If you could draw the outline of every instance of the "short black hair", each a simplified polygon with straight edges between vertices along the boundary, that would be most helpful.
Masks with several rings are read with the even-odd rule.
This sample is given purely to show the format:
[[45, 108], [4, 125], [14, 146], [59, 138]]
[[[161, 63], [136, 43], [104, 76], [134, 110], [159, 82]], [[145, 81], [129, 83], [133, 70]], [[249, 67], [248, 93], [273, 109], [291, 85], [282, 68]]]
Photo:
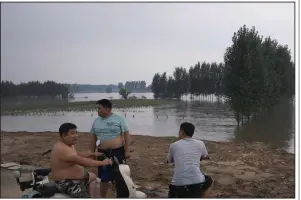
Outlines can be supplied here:
[[195, 130], [195, 126], [191, 123], [187, 122], [185, 122], [180, 125], [180, 129], [184, 131], [185, 135], [191, 137], [193, 136]]
[[106, 108], [112, 109], [112, 104], [110, 100], [106, 99], [100, 99], [102, 100], [98, 100], [96, 103], [97, 105], [101, 105]]
[[74, 124], [72, 123], [63, 123], [59, 128], [59, 132], [61, 137], [65, 135], [70, 131], [68, 130], [75, 129], [78, 127]]

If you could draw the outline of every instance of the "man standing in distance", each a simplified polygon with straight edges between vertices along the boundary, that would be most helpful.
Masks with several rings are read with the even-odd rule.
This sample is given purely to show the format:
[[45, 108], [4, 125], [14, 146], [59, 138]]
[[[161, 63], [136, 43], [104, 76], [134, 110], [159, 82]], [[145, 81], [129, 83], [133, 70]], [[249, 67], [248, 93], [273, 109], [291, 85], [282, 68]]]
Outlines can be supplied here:
[[[130, 139], [129, 130], [125, 121], [124, 118], [112, 112], [112, 103], [106, 99], [101, 100], [97, 101], [98, 115], [99, 116], [92, 125], [91, 131], [92, 135], [91, 144], [91, 149], [90, 147], [91, 152], [95, 152], [96, 148], [96, 143], [97, 139], [101, 141], [97, 149], [112, 149], [112, 156], [116, 156], [121, 164], [126, 159], [130, 157], [130, 153], [129, 148]], [[104, 199], [107, 195], [109, 185], [108, 182], [113, 180], [110, 172], [108, 168], [102, 167], [98, 167], [98, 175], [101, 180], [101, 194]]]

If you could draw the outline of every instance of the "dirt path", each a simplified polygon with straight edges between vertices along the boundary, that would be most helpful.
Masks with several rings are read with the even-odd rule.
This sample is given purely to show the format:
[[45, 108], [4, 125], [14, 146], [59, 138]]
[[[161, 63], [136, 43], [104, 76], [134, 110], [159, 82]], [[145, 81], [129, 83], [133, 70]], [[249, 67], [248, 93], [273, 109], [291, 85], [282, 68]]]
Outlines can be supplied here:
[[[260, 143], [248, 144], [224, 143], [204, 141], [213, 160], [201, 162], [201, 166], [202, 170], [213, 177], [215, 181], [212, 197], [237, 198], [247, 197], [276, 198], [283, 198], [287, 197], [294, 198], [295, 194], [295, 156], [282, 150], [272, 149]], [[131, 168], [133, 180], [137, 184], [141, 186], [142, 190], [154, 191], [152, 197], [158, 197], [158, 194], [166, 194], [172, 177], [173, 167], [165, 163], [169, 145], [175, 140], [175, 138], [167, 137], [132, 136], [131, 153], [131, 157], [128, 162]], [[11, 161], [23, 164], [37, 165], [44, 167], [49, 167], [49, 156], [41, 157], [41, 153], [51, 148], [58, 138], [58, 134], [45, 132], [43, 133], [7, 133], [1, 132], [1, 160], [7, 162]], [[76, 148], [80, 150], [89, 150], [90, 135], [84, 133], [79, 136], [79, 143]], [[91, 168], [92, 171], [96, 172], [95, 168]]]
[[21, 191], [17, 184], [15, 179], [13, 178], [13, 174], [11, 170], [6, 170], [2, 168], [1, 169], [1, 198], [21, 198], [24, 192]]

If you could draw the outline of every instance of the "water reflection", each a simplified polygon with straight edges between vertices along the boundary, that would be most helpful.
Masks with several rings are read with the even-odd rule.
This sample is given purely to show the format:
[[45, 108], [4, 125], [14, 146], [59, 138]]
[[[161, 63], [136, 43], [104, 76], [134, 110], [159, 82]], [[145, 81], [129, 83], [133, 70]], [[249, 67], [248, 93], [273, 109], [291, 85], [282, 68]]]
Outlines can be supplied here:
[[216, 103], [204, 102], [180, 102], [172, 107], [158, 107], [153, 109], [155, 116], [168, 116], [168, 118], [166, 117], [154, 119], [154, 126], [162, 132], [162, 130], [175, 136], [178, 132], [179, 127], [182, 122], [190, 122], [196, 125], [196, 130], [195, 137], [201, 139], [215, 141], [228, 141], [232, 139], [235, 125], [234, 119], [229, 117], [230, 115], [226, 103], [218, 107]]
[[241, 127], [237, 127], [235, 131], [235, 140], [238, 141], [254, 142], [256, 141], [263, 142], [270, 145], [275, 148], [290, 148], [290, 151], [294, 151], [294, 145], [291, 140], [294, 138], [294, 106], [292, 102], [284, 102], [283, 104], [279, 105], [270, 113], [269, 112], [267, 116], [263, 117], [259, 120], [253, 120], [249, 123]]
[[[177, 136], [180, 124], [185, 121], [192, 122], [196, 127], [195, 137], [200, 139], [214, 141], [231, 141], [231, 140], [252, 142], [259, 141], [270, 144], [274, 147], [285, 148], [291, 152], [294, 152], [294, 105], [288, 102], [276, 108], [275, 111], [259, 121], [253, 121], [249, 124], [237, 129], [233, 114], [230, 110], [228, 105], [223, 103], [194, 101], [190, 102], [180, 101], [176, 104], [157, 107], [122, 109], [113, 111], [125, 117], [132, 133], [141, 135], [164, 136]], [[27, 131], [32, 132], [57, 131], [59, 126], [65, 122], [71, 122], [77, 124], [80, 132], [88, 132], [94, 120], [97, 116], [96, 111], [87, 111], [85, 112], [63, 112], [49, 113], [39, 116], [1, 116], [1, 130], [8, 131]]]

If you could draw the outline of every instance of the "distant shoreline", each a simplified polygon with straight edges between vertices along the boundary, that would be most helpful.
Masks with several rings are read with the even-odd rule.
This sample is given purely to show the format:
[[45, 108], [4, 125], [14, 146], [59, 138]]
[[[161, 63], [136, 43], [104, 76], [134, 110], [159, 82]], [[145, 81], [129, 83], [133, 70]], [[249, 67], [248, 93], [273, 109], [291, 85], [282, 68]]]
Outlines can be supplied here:
[[[61, 102], [42, 104], [24, 104], [12, 105], [2, 106], [1, 109], [1, 116], [6, 115], [15, 115], [19, 113], [19, 114], [25, 112], [44, 112], [67, 111], [76, 111], [95, 110], [96, 108], [96, 101], [80, 101], [78, 102]], [[176, 100], [160, 100], [151, 99], [123, 100], [119, 99], [117, 100], [115, 99], [110, 101], [112, 102], [114, 108], [137, 108], [142, 107], [157, 106], [171, 104], [176, 102]]]
[[[71, 93], [78, 94], [83, 94], [88, 93], [86, 94], [94, 93], [109, 94], [115, 93], [119, 93], [119, 91], [113, 91], [110, 93], [104, 91], [98, 92], [100, 91], [81, 91], [79, 92], [73, 92]], [[149, 91], [133, 91], [129, 94], [141, 93], [142, 94], [149, 94], [149, 93], [153, 94], [153, 92]]]

